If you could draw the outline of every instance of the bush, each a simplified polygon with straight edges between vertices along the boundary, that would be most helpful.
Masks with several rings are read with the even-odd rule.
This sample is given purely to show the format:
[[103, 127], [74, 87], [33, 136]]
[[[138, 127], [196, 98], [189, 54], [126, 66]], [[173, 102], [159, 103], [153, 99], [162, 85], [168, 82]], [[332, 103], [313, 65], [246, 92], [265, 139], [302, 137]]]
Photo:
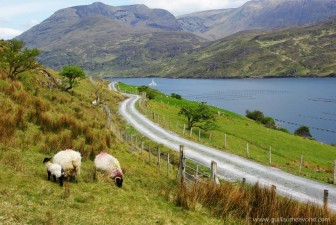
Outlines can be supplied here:
[[246, 117], [247, 117], [253, 120], [257, 121], [262, 122], [264, 118], [264, 116], [263, 112], [262, 112], [258, 110], [252, 111], [251, 113], [248, 109], [246, 112]]
[[138, 87], [139, 94], [140, 93], [146, 93], [146, 97], [151, 100], [151, 99], [155, 99], [155, 98], [158, 93], [157, 91], [146, 86], [142, 86]]
[[182, 99], [182, 96], [178, 94], [174, 93], [172, 93], [171, 96], [172, 98], [181, 99]]
[[310, 133], [309, 127], [306, 126], [303, 126], [299, 127], [299, 128], [295, 130], [294, 134], [302, 137], [308, 138], [312, 138], [312, 135]]
[[285, 128], [280, 128], [277, 130], [287, 133], [291, 133]]
[[262, 122], [267, 128], [276, 129], [276, 125], [274, 119], [271, 117], [264, 117], [262, 121]]

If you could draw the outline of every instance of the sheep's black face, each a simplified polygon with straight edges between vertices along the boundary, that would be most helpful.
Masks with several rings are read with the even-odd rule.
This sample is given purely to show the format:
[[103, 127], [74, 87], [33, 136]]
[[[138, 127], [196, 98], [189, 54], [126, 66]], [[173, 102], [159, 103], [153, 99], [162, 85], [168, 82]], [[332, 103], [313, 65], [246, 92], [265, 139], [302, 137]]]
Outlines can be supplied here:
[[52, 158], [45, 158], [43, 162], [44, 163], [51, 161]]
[[119, 177], [117, 177], [115, 178], [116, 184], [118, 187], [122, 187], [123, 179]]

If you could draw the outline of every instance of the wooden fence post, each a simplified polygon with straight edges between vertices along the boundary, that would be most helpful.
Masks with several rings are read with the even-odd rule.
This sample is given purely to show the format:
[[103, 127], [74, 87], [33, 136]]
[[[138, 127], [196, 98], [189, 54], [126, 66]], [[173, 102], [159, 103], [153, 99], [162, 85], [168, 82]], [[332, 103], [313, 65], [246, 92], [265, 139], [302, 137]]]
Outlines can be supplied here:
[[250, 144], [246, 143], [246, 158], [249, 158], [249, 145]]
[[216, 176], [217, 172], [217, 163], [215, 161], [211, 161], [211, 174], [210, 178], [211, 182], [213, 182], [218, 183], [217, 178], [217, 174]]
[[270, 145], [269, 152], [269, 162], [271, 166], [272, 164], [272, 148]]
[[303, 161], [303, 153], [301, 156], [299, 170], [299, 176], [301, 173]]
[[242, 180], [242, 186], [244, 186], [246, 182], [246, 178], [243, 177]]
[[336, 159], [334, 162], [334, 184], [336, 184]]
[[160, 147], [158, 147], [158, 162], [157, 163], [159, 168], [160, 166]]
[[193, 133], [193, 128], [191, 128], [190, 131], [190, 135], [189, 136], [191, 137]]
[[323, 196], [324, 209], [327, 209], [328, 205], [328, 190], [324, 190], [324, 198]]
[[276, 187], [277, 186], [273, 185], [271, 187], [271, 197], [270, 202], [271, 200], [270, 204], [273, 209], [275, 201], [276, 195]]
[[142, 140], [141, 147], [141, 153], [140, 151], [141, 155], [144, 149], [144, 142]]
[[167, 176], [169, 176], [169, 170], [170, 156], [168, 152], [167, 157]]
[[183, 130], [183, 136], [185, 136], [186, 125], [184, 123]]
[[199, 136], [198, 134], [199, 138], [198, 140], [201, 141], [201, 130], [199, 128]]
[[182, 185], [184, 185], [185, 179], [185, 165], [184, 150], [184, 146], [182, 145], [180, 145], [180, 152], [179, 173], [181, 180]]
[[226, 149], [227, 145], [227, 136], [228, 135], [224, 134], [224, 146]]
[[151, 159], [151, 152], [150, 147], [149, 145], [148, 150], [149, 163], [150, 165]]

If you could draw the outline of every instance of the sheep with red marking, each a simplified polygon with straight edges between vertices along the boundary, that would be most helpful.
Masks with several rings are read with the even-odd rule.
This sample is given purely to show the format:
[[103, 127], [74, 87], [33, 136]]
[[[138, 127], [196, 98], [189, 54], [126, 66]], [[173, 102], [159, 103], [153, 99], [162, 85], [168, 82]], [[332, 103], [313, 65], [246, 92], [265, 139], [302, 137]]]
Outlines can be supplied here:
[[94, 162], [97, 171], [99, 171], [108, 174], [116, 184], [118, 187], [122, 187], [123, 179], [123, 173], [119, 162], [116, 158], [109, 154], [105, 152], [102, 152], [96, 156]]
[[55, 164], [59, 164], [65, 172], [63, 176], [68, 177], [68, 181], [72, 177], [74, 177], [76, 182], [77, 182], [77, 175], [80, 175], [81, 160], [81, 156], [80, 152], [71, 149], [67, 149], [57, 153], [53, 158], [53, 163]]

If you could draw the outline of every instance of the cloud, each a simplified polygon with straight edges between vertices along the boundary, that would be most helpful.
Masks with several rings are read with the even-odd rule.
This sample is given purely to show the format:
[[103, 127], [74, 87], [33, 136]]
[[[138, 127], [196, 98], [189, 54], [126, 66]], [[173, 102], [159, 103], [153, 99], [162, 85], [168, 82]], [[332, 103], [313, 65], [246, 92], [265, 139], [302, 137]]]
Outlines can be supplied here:
[[0, 28], [0, 39], [2, 39], [6, 40], [11, 39], [21, 34], [22, 32], [23, 34], [23, 31], [9, 28]]
[[132, 0], [131, 2], [134, 4], [144, 4], [151, 8], [160, 8], [165, 9], [171, 12], [176, 15], [180, 15], [199, 11], [202, 11], [215, 9], [234, 8], [238, 7], [242, 5], [248, 1], [249, 0], [168, 0], [155, 0], [157, 1], [149, 0]]

